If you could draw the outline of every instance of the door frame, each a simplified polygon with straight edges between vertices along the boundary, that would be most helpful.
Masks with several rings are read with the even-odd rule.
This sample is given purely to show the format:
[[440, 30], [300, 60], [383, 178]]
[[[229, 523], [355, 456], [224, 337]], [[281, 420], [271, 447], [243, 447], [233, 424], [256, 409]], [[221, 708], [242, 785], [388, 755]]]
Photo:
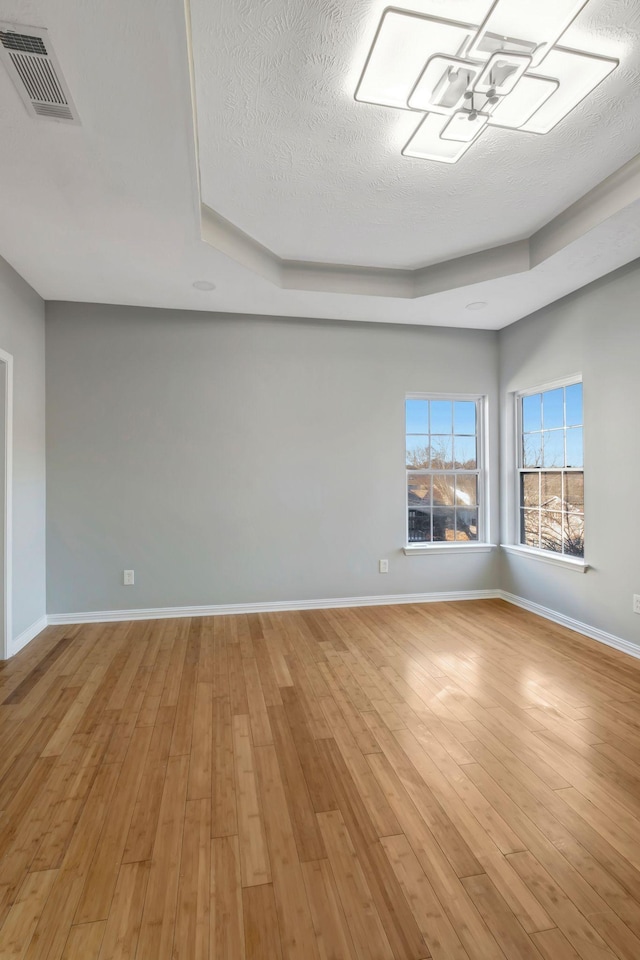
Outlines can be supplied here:
[[13, 356], [0, 348], [0, 362], [6, 364], [4, 426], [5, 447], [4, 466], [4, 502], [2, 506], [4, 522], [3, 551], [4, 557], [4, 575], [1, 587], [4, 597], [4, 634], [2, 648], [2, 658], [7, 659], [11, 655], [13, 642], [12, 629], [12, 554], [13, 532], [13, 407], [14, 393], [13, 370]]

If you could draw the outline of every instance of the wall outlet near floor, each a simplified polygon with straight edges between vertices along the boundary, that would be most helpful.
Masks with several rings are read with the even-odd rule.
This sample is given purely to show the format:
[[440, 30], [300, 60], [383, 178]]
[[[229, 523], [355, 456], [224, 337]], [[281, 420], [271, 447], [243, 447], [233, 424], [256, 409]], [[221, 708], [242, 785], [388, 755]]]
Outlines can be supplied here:
[[388, 573], [389, 569], [389, 563], [388, 559], [380, 559], [379, 562], [379, 573], [384, 574]]
[[134, 585], [134, 570], [123, 570], [123, 585]]
[[638, 594], [633, 596], [633, 610], [635, 614], [640, 614], [640, 594]]

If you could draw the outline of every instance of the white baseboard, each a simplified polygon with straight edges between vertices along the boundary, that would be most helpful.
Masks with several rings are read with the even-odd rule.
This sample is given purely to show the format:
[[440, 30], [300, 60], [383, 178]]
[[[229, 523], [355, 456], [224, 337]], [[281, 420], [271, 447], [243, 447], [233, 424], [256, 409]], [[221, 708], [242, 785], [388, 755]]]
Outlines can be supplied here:
[[283, 601], [185, 607], [169, 607], [62, 614], [49, 614], [48, 621], [49, 625], [138, 620], [146, 620], [187, 617], [203, 617], [225, 615], [352, 607], [474, 600], [499, 598], [500, 594], [499, 590], [475, 590], [434, 593], [332, 598], [303, 601]]
[[544, 606], [504, 591], [498, 591], [501, 598], [510, 603], [520, 607], [539, 616], [607, 645], [636, 658], [640, 658], [640, 646], [595, 627], [567, 616]]
[[43, 630], [48, 626], [48, 616], [44, 616], [32, 624], [18, 636], [9, 642], [7, 652], [9, 658], [21, 650]]
[[34, 639], [47, 625], [90, 623], [227, 615], [383, 605], [412, 604], [490, 599], [501, 599], [569, 629], [640, 659], [640, 646], [529, 600], [496, 588], [496, 590], [481, 590], [334, 598], [303, 601], [285, 601], [182, 607], [171, 607], [102, 611], [62, 614], [53, 614], [41, 618], [13, 640], [9, 647], [8, 656], [12, 656]]

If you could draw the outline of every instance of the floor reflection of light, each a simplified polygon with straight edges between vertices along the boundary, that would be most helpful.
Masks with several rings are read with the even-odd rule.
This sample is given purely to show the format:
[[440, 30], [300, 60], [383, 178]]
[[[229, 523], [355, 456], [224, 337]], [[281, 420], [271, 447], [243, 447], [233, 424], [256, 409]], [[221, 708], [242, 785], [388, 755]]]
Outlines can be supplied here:
[[521, 693], [530, 694], [534, 688], [537, 688], [544, 685], [544, 678], [532, 677], [528, 678], [525, 676], [521, 676], [519, 684], [519, 689]]

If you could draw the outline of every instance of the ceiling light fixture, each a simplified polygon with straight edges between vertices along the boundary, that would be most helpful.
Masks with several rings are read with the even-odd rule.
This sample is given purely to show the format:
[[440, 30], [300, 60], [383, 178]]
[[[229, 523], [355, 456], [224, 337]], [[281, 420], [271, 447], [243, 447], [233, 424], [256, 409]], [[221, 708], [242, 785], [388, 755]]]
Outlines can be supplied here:
[[534, 9], [520, 0], [496, 0], [480, 27], [387, 7], [382, 17], [354, 95], [357, 101], [424, 113], [402, 154], [408, 156], [454, 164], [490, 125], [545, 135], [561, 121], [617, 67], [620, 61], [595, 54], [554, 46], [586, 4], [588, 0], [537, 0]]
[[466, 309], [469, 310], [476, 311], [481, 310], [487, 307], [489, 303], [482, 301], [478, 301], [476, 302], [472, 302], [466, 305]]
[[197, 290], [206, 292], [215, 290], [217, 286], [213, 283], [208, 281], [201, 280], [193, 282], [192, 286]]

